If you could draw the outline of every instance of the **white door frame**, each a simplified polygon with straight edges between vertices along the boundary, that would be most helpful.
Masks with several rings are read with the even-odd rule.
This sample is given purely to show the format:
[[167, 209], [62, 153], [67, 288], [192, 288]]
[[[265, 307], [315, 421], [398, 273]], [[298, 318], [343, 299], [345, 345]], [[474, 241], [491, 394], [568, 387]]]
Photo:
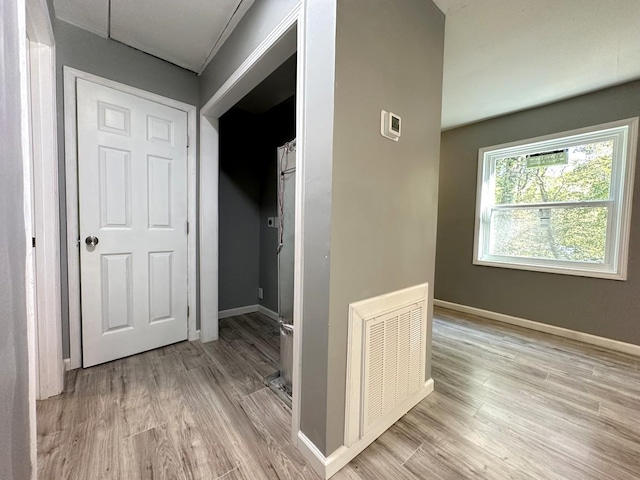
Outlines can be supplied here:
[[61, 393], [64, 386], [64, 367], [62, 351], [60, 273], [60, 243], [56, 95], [55, 47], [53, 31], [46, 2], [41, 0], [26, 0], [26, 29], [28, 36], [31, 106], [31, 138], [33, 169], [32, 174], [34, 229], [31, 235], [36, 239], [34, 276], [36, 289], [34, 339], [35, 337], [36, 393], [38, 399], [44, 399]]
[[195, 340], [199, 338], [196, 326], [197, 311], [196, 294], [197, 273], [196, 256], [197, 221], [196, 212], [197, 201], [196, 188], [196, 135], [197, 107], [75, 69], [64, 66], [64, 100], [66, 193], [67, 231], [68, 278], [69, 294], [69, 321], [70, 355], [68, 370], [82, 367], [81, 311], [80, 302], [80, 276], [78, 202], [77, 128], [76, 109], [77, 104], [76, 79], [81, 78], [119, 91], [186, 112], [187, 116], [188, 152], [187, 156], [188, 168], [188, 303], [189, 307], [188, 322], [188, 340]]
[[305, 59], [303, 0], [296, 6], [289, 13], [235, 71], [200, 110], [200, 244], [208, 246], [200, 250], [201, 341], [206, 342], [218, 339], [218, 282], [219, 226], [218, 222], [219, 118], [288, 58], [297, 51], [296, 125], [297, 159], [295, 213], [294, 321], [295, 329], [293, 352], [293, 404], [291, 437], [294, 445], [298, 445], [298, 434], [300, 423], [300, 369], [302, 329], [303, 325], [302, 311], [303, 301], [303, 226], [305, 145], [304, 115]]
[[[53, 31], [46, 0], [19, 0], [15, 3], [18, 10], [19, 54], [20, 62], [20, 83], [17, 87], [21, 97], [21, 108], [22, 156], [24, 176], [25, 260], [26, 315], [28, 366], [28, 407], [31, 478], [37, 478], [37, 454], [36, 399], [51, 396], [61, 391], [64, 377], [60, 326], [59, 295], [59, 262], [54, 261], [59, 253], [59, 241], [57, 217], [57, 207], [59, 200], [57, 190], [57, 124], [55, 105], [55, 51]], [[37, 236], [41, 243], [35, 251], [31, 244], [31, 237]], [[34, 269], [34, 256], [38, 266]], [[37, 294], [34, 288], [39, 283]]]

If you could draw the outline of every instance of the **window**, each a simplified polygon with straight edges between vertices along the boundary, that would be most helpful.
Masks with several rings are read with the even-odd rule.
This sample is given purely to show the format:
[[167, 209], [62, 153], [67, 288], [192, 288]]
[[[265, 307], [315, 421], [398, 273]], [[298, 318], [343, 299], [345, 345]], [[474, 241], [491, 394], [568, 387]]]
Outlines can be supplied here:
[[636, 118], [550, 136], [480, 149], [477, 201], [474, 264], [625, 280], [638, 124]]

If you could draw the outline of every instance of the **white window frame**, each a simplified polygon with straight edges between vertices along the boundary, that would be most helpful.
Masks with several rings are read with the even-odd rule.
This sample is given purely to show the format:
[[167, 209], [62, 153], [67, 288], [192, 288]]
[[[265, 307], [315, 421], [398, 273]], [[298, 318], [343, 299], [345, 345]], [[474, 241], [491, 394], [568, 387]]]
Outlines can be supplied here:
[[[637, 147], [639, 117], [627, 119], [575, 130], [483, 148], [479, 150], [473, 263], [477, 265], [620, 280], [627, 280], [629, 239]], [[601, 201], [567, 202], [522, 205], [515, 208], [549, 207], [566, 205], [579, 206], [583, 204], [589, 206], [607, 205], [609, 209], [607, 232], [607, 246], [604, 264], [522, 257], [490, 255], [490, 227], [491, 211], [494, 207], [495, 166], [497, 159], [560, 149], [591, 142], [614, 139], [614, 147], [610, 199]]]

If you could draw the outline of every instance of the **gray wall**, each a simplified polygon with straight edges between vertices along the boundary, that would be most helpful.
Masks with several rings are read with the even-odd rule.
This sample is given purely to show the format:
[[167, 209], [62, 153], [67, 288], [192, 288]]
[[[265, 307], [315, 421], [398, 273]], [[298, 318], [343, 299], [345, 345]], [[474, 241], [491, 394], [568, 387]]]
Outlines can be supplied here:
[[220, 119], [219, 127], [220, 137], [219, 210], [219, 309], [224, 310], [257, 304], [257, 293], [259, 273], [260, 231], [260, 172], [255, 145], [255, 116], [238, 110], [232, 109]]
[[277, 147], [295, 138], [296, 108], [295, 97], [291, 97], [258, 117], [258, 124], [260, 129], [264, 134], [261, 144], [261, 159], [263, 168], [261, 176], [260, 215], [260, 263], [259, 286], [263, 288], [264, 298], [259, 300], [259, 304], [273, 311], [278, 313], [278, 290], [279, 286], [277, 249], [279, 241], [278, 236], [278, 230], [267, 226], [268, 217], [278, 217], [277, 200], [277, 186], [278, 182], [277, 165]]
[[201, 76], [200, 91], [200, 104], [204, 105], [210, 98], [257, 47], [301, 0], [255, 0], [255, 2], [239, 23], [207, 67]]
[[[273, 147], [274, 140], [264, 139], [268, 140], [263, 144], [264, 150], [260, 153], [264, 163], [261, 178], [260, 202], [259, 203], [260, 213], [259, 226], [260, 230], [259, 261], [259, 277], [258, 286], [263, 289], [263, 298], [258, 300], [258, 304], [279, 314], [278, 293], [279, 289], [278, 260], [277, 250], [279, 241], [278, 229], [268, 227], [268, 217], [278, 217], [277, 198], [277, 146]], [[295, 117], [291, 117], [290, 121], [295, 124]]]
[[25, 41], [18, 33], [18, 7], [14, 0], [3, 0], [0, 4], [2, 59], [0, 63], [0, 127], [2, 131], [2, 167], [0, 171], [0, 333], [0, 423], [0, 480], [26, 480], [30, 478], [31, 472], [29, 418], [27, 331], [25, 277], [25, 258], [27, 242], [25, 236], [23, 196], [23, 171], [21, 141], [21, 118], [19, 62], [19, 43]]
[[[64, 146], [63, 71], [64, 65], [193, 105], [198, 105], [199, 97], [199, 78], [193, 73], [115, 41], [103, 38], [52, 17], [56, 47], [57, 80], [58, 132], [61, 204], [60, 209], [61, 224], [66, 225]], [[69, 356], [69, 347], [67, 274], [66, 231], [61, 229], [61, 260], [63, 351], [65, 358]]]
[[[236, 109], [231, 110], [220, 118], [219, 235], [219, 309], [223, 310], [259, 304], [273, 311], [278, 312], [278, 267], [277, 260], [278, 230], [267, 226], [268, 217], [277, 216], [277, 197], [276, 148], [295, 137], [295, 98], [290, 98], [259, 116]], [[264, 289], [264, 298], [259, 300], [257, 294], [258, 286]]]
[[[343, 444], [344, 430], [348, 307], [350, 303], [425, 282], [432, 284], [434, 279], [444, 28], [444, 16], [432, 2], [421, 0], [398, 2], [391, 0], [350, 0], [337, 3], [335, 48], [335, 83], [331, 66], [331, 2], [322, 2], [324, 9], [309, 16], [312, 41], [308, 61], [307, 109], [319, 108], [307, 116], [307, 153], [305, 166], [306, 204], [305, 240], [304, 331], [302, 354], [302, 430], [326, 456]], [[403, 125], [402, 137], [397, 144], [380, 136], [380, 109], [390, 110], [402, 116]], [[325, 43], [321, 45], [315, 34], [323, 30]], [[334, 111], [320, 105], [329, 101]]]
[[297, 60], [305, 62], [302, 68], [306, 71], [303, 118], [305, 135], [304, 170], [300, 168], [301, 157], [299, 149], [297, 155], [298, 175], [303, 174], [305, 187], [303, 212], [305, 229], [303, 235], [303, 315], [304, 327], [302, 333], [300, 384], [300, 429], [323, 453], [327, 455], [327, 391], [329, 379], [328, 363], [329, 297], [331, 224], [334, 104], [335, 98], [336, 0], [306, 1], [305, 57]]
[[[640, 309], [640, 203], [640, 190], [637, 180], [634, 194], [628, 274], [627, 282], [472, 265], [473, 250], [478, 148], [599, 124], [640, 115], [640, 82], [633, 82], [572, 99], [444, 132], [442, 138], [436, 280], [436, 298], [640, 345], [640, 331], [637, 313]], [[640, 178], [640, 168], [636, 168], [636, 178]]]
[[[329, 370], [339, 381], [330, 382], [328, 396], [327, 453], [339, 447], [343, 439], [348, 305], [353, 302], [426, 282], [432, 286], [434, 282], [438, 189], [438, 177], [444, 31], [444, 16], [432, 2], [421, 0], [399, 2], [392, 0], [351, 0], [338, 3], [335, 121], [332, 211]], [[398, 143], [383, 138], [379, 133], [381, 108], [402, 116], [402, 137]]]

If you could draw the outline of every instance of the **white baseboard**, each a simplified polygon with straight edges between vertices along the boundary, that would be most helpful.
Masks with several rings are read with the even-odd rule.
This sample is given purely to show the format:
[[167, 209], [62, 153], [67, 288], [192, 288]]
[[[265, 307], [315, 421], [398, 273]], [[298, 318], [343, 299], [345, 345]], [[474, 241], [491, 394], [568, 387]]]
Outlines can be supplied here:
[[194, 334], [189, 333], [189, 337], [188, 340], [191, 341], [195, 341], [200, 340], [200, 329], [196, 330]]
[[266, 316], [275, 321], [279, 321], [279, 315], [278, 313], [267, 308], [259, 304], [258, 308], [258, 312], [261, 313]]
[[278, 313], [271, 310], [261, 305], [255, 304], [257, 305], [252, 305], [219, 311], [218, 318], [221, 319], [230, 317], [240, 315], [259, 312], [272, 319], [278, 322], [279, 318]]
[[255, 304], [257, 305], [252, 305], [219, 311], [218, 318], [221, 319], [239, 315], [242, 315], [250, 313], [254, 313], [259, 311], [259, 305]]
[[[329, 478], [326, 475], [326, 469], [327, 459], [311, 440], [300, 430], [298, 433], [298, 449], [302, 454], [305, 459], [317, 474], [323, 479]], [[342, 446], [339, 450], [347, 447]]]
[[69, 371], [73, 369], [72, 367], [71, 369], [71, 360], [72, 359], [68, 358], [63, 359], [63, 360], [65, 371]]
[[361, 439], [349, 447], [343, 445], [326, 457], [322, 453], [302, 431], [298, 431], [298, 448], [304, 457], [317, 474], [323, 479], [329, 479], [339, 471], [364, 450], [397, 421], [418, 403], [434, 391], [434, 382], [431, 378], [425, 383], [425, 387], [418, 392], [406, 405], [402, 412], [392, 417], [397, 419], [388, 422], [388, 423], [377, 428]]
[[525, 328], [550, 334], [561, 337], [578, 341], [603, 348], [632, 355], [640, 356], [640, 345], [636, 345], [590, 334], [538, 322], [478, 308], [454, 303], [442, 300], [434, 299], [434, 305], [440, 307], [464, 313], [475, 315], [489, 319]]

